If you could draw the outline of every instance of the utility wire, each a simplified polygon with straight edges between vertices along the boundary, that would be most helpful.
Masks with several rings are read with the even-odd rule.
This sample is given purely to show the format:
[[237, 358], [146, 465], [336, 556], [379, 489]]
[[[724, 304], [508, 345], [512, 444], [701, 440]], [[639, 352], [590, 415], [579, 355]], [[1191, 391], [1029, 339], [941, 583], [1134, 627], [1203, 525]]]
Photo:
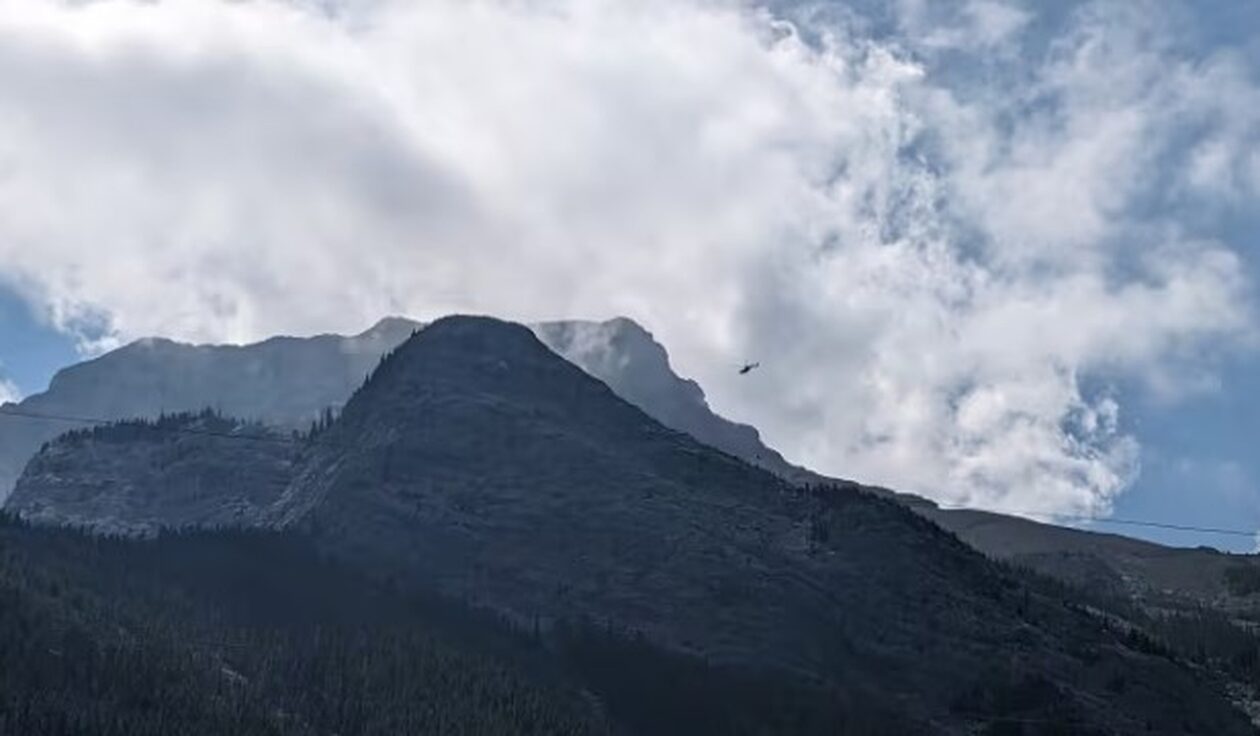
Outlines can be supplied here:
[[1260, 530], [1247, 530], [1189, 525], [1138, 519], [1061, 514], [1048, 514], [1043, 511], [1021, 510], [1006, 510], [1001, 512], [973, 507], [946, 505], [937, 505], [936, 508], [942, 511], [970, 511], [998, 515], [1015, 515], [1039, 523], [1055, 523], [1041, 521], [1037, 517], [1044, 518], [1048, 517], [1057, 521], [1068, 522], [1093, 523], [1146, 527], [1159, 529], [1256, 538]]
[[1251, 538], [1257, 538], [1257, 530], [1248, 531], [1215, 527], [1205, 527], [1141, 520], [1107, 517], [1065, 516], [1059, 516], [1063, 520], [1134, 526], [1141, 526], [1169, 530], [1240, 536]]
[[[1064, 522], [1095, 523], [1252, 538], [1256, 538], [1258, 531], [1189, 525], [1139, 519], [1072, 515], [1050, 514], [1052, 518]], [[185, 427], [160, 427], [145, 424], [145, 428], [153, 431], [213, 437], [232, 440], [240, 440], [300, 446], [306, 444], [324, 444], [347, 447], [351, 445], [330, 443], [318, 438], [306, 440], [274, 434], [242, 434]], [[23, 410], [14, 405], [0, 406], [0, 415], [33, 420], [44, 420], [92, 426], [104, 426], [131, 420], [39, 413]], [[1043, 511], [1011, 510], [1000, 512], [974, 507], [946, 505], [936, 505], [940, 511], [969, 511], [1003, 515], [1016, 515], [1032, 519], [1049, 516]]]

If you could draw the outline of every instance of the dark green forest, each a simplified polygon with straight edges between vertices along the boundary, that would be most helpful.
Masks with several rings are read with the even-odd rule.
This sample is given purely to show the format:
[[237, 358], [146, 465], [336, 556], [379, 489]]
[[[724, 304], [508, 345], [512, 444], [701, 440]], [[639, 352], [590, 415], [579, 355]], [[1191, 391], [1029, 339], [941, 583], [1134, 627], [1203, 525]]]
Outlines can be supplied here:
[[[718, 667], [696, 657], [663, 650], [635, 634], [595, 621], [532, 622], [511, 622], [456, 601], [405, 589], [391, 579], [372, 579], [328, 557], [301, 534], [238, 530], [166, 532], [149, 539], [92, 536], [75, 530], [37, 527], [0, 514], [0, 736], [236, 734], [645, 734], [914, 733], [928, 726], [907, 720], [884, 702], [779, 673]], [[1236, 681], [1260, 686], [1260, 636], [1241, 623], [1211, 610], [1152, 615], [1115, 600], [1008, 567], [1010, 579], [1022, 578], [1045, 595], [1090, 608], [1134, 650], [1225, 673]], [[1011, 681], [995, 669], [992, 686], [969, 690], [954, 703], [955, 715], [975, 715], [981, 733], [1044, 734], [1081, 732], [1072, 718], [1038, 722], [1020, 715], [1061, 698], [1045, 680]], [[1129, 684], [1118, 670], [1106, 684], [1119, 696]]]
[[[455, 601], [402, 590], [395, 581], [371, 579], [323, 555], [301, 534], [254, 531], [173, 531], [143, 540], [86, 535], [72, 530], [37, 527], [0, 515], [0, 736], [236, 734], [660, 734], [907, 733], [923, 729], [880, 703], [785, 675], [717, 667], [695, 657], [664, 651], [636, 635], [594, 621], [554, 622], [543, 633], [537, 623], [513, 623]], [[1260, 685], [1260, 636], [1216, 611], [1155, 615], [1012, 569], [1011, 576], [1028, 576], [1045, 591], [1102, 610], [1132, 649], [1227, 673], [1237, 681]], [[1000, 714], [1025, 712], [1037, 698], [1057, 698], [1045, 682], [993, 679], [1002, 686], [969, 692], [955, 703], [956, 713], [984, 713], [982, 733], [1046, 734], [1074, 732], [1071, 720], [1044, 723]], [[1121, 694], [1127, 683], [1119, 671], [1107, 685]]]
[[516, 625], [454, 601], [401, 591], [395, 582], [369, 579], [323, 556], [303, 536], [253, 531], [176, 531], [145, 540], [88, 536], [72, 530], [31, 527], [11, 517], [0, 517], [0, 732], [3, 736], [237, 734], [566, 734], [637, 733], [648, 734], [895, 733], [911, 727], [895, 714], [788, 676], [715, 667], [695, 657], [662, 651], [636, 635], [595, 622], [557, 622], [541, 633], [536, 624]]
[[498, 632], [489, 619], [392, 594], [320, 557], [300, 538], [252, 532], [174, 533], [143, 541], [90, 537], [71, 531], [31, 528], [7, 518], [0, 522], [0, 734], [360, 734], [409, 732], [482, 733], [602, 733], [607, 727], [573, 688], [526, 675], [508, 649], [518, 643]]

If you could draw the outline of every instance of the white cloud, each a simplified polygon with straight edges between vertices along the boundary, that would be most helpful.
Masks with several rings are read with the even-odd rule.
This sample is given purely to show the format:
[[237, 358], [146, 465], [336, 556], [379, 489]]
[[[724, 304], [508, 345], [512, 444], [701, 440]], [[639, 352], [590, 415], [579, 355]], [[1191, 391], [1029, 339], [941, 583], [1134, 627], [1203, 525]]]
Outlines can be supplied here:
[[18, 402], [22, 397], [21, 393], [17, 386], [9, 380], [0, 376], [0, 405], [10, 402]]
[[[1177, 218], [1177, 207], [1254, 197], [1255, 93], [1242, 62], [1223, 54], [1197, 59], [1171, 47], [1157, 24], [1136, 25], [1119, 4], [1097, 4], [1075, 15], [1049, 51], [988, 87], [969, 87], [939, 70], [933, 48], [979, 55], [996, 45], [1014, 49], [1030, 21], [1030, 12], [996, 1], [965, 2], [948, 37], [865, 38], [860, 27], [815, 26], [802, 33], [765, 12], [712, 0], [438, 0], [332, 4], [333, 13], [285, 3], [0, 0], [0, 273], [65, 329], [104, 341], [153, 333], [198, 340], [245, 340], [273, 333], [355, 329], [388, 312], [427, 317], [453, 310], [487, 311], [523, 319], [627, 314], [652, 327], [725, 412], [757, 424], [791, 457], [834, 473], [995, 507], [1076, 513], [1102, 511], [1137, 471], [1137, 444], [1123, 429], [1117, 397], [1086, 388], [1093, 376], [1137, 376], [1171, 394], [1202, 369], [1200, 349], [1250, 332], [1249, 285], [1233, 248]], [[733, 368], [746, 358], [763, 362], [754, 380], [739, 379]], [[1238, 99], [1217, 99], [1222, 84]]]
[[982, 49], [989, 52], [1004, 46], [1033, 19], [1030, 12], [1007, 0], [963, 0], [959, 2], [941, 2], [937, 0], [899, 0], [897, 10], [898, 21], [909, 42], [924, 49]]

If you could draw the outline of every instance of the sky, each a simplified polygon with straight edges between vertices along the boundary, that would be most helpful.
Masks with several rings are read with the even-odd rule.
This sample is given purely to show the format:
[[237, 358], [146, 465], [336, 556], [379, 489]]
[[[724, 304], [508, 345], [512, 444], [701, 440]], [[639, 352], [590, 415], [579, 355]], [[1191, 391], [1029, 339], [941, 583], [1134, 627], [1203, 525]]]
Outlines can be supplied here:
[[[681, 373], [698, 379], [721, 414], [756, 425], [788, 458], [824, 472], [920, 493], [945, 503], [1043, 516], [1107, 516], [1260, 530], [1260, 462], [1250, 450], [1259, 424], [1260, 346], [1255, 286], [1260, 273], [1260, 3], [1217, 0], [896, 0], [808, 1], [632, 0], [0, 0], [0, 399], [41, 391], [56, 368], [141, 336], [237, 343], [273, 335], [360, 330], [388, 313], [426, 319], [459, 310], [522, 319], [633, 317], [657, 334]], [[1251, 550], [1252, 541], [1161, 532], [1160, 540]], [[750, 381], [733, 370], [749, 359], [762, 364]]]

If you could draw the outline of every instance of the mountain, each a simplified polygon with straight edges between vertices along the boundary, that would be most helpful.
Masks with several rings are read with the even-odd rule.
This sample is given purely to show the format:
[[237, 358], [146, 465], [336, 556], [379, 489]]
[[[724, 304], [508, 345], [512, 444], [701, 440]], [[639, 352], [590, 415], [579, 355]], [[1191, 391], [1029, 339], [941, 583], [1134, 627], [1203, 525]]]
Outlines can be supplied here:
[[[375, 550], [373, 563], [406, 564], [449, 595], [473, 596], [526, 620], [555, 617], [562, 611], [602, 618], [614, 607], [626, 614], [643, 611], [623, 623], [678, 644], [713, 632], [708, 615], [693, 621], [667, 616], [652, 603], [713, 588], [725, 591], [733, 604], [761, 606], [782, 565], [748, 567], [747, 555], [760, 556], [776, 538], [808, 545], [799, 520], [780, 508], [777, 516], [767, 515], [765, 500], [791, 493], [786, 485], [651, 419], [598, 381], [550, 351], [525, 328], [487, 319], [451, 318], [431, 324], [397, 350], [354, 397], [311, 451], [276, 509], [275, 525], [318, 529], [353, 546], [367, 544]], [[730, 636], [723, 646], [740, 649], [755, 643], [777, 652], [782, 631], [768, 626], [753, 637]], [[730, 617], [763, 620], [763, 615], [741, 610]], [[604, 594], [634, 598], [616, 602], [599, 598]]]
[[[161, 413], [196, 412], [212, 406], [224, 414], [287, 428], [304, 429], [328, 407], [341, 407], [381, 358], [423, 326], [419, 322], [391, 316], [357, 336], [278, 337], [247, 346], [196, 346], [149, 338], [59, 372], [47, 392], [29, 397], [15, 408], [23, 413], [108, 418], [157, 418]], [[1260, 586], [1238, 582], [1260, 576], [1260, 558], [1169, 548], [1114, 535], [1074, 530], [991, 513], [940, 509], [925, 499], [875, 488], [866, 489], [897, 499], [988, 555], [1070, 581], [1120, 592], [1151, 608], [1193, 609], [1205, 605], [1253, 616], [1260, 610]], [[666, 351], [643, 326], [621, 317], [604, 322], [556, 321], [531, 326], [545, 345], [611, 387], [615, 393], [665, 425], [795, 483], [841, 483], [790, 464], [763, 443], [754, 428], [725, 420], [710, 409], [699, 385], [674, 373]], [[27, 462], [42, 445], [78, 423], [0, 415], [0, 499], [9, 493]], [[25, 479], [33, 497], [62, 498], [41, 470]], [[191, 506], [182, 515], [172, 509], [171, 523], [190, 521]], [[68, 520], [86, 509], [70, 507], [59, 517]], [[89, 462], [82, 470], [95, 473]]]
[[[669, 695], [642, 693], [644, 680], [683, 693], [662, 673], [684, 671], [714, 703], [757, 702], [754, 692], [839, 710], [840, 722], [884, 724], [884, 731], [969, 732], [979, 724], [1037, 723], [1051, 719], [1074, 732], [1140, 733], [1153, 723], [1170, 732], [1246, 733], [1247, 721], [1224, 699], [1214, 664], [1198, 664], [1148, 637], [1155, 624], [1133, 611], [1105, 612], [1070, 590], [995, 564], [900, 504], [855, 486], [802, 488], [659, 423], [518, 326], [482, 318], [447, 318], [420, 330], [388, 356], [332, 423], [307, 438], [273, 433], [208, 412], [82, 431], [52, 443], [29, 465], [10, 506], [45, 503], [43, 519], [149, 532], [155, 526], [254, 524], [309, 536], [326, 553], [390, 581], [391, 588], [423, 591], [471, 605], [589, 652], [571, 662], [608, 707], [631, 718]], [[621, 644], [562, 633], [585, 628], [628, 635]], [[682, 706], [643, 732], [680, 723]]]
[[[9, 494], [26, 464], [41, 445], [82, 422], [38, 419], [28, 415], [113, 420], [139, 418], [153, 419], [164, 413], [197, 412], [209, 406], [225, 415], [266, 423], [285, 429], [304, 429], [326, 409], [341, 407], [381, 358], [424, 325], [404, 318], [390, 317], [357, 336], [322, 335], [308, 338], [276, 337], [252, 345], [190, 345], [157, 338], [142, 339], [97, 358], [58, 371], [46, 392], [31, 396], [10, 409], [29, 416], [0, 416], [0, 503]], [[612, 387], [621, 397], [641, 407], [668, 426], [689, 433], [705, 443], [786, 476], [809, 478], [808, 472], [791, 465], [761, 442], [756, 429], [728, 421], [710, 411], [700, 386], [673, 373], [665, 350], [646, 330], [629, 319], [619, 318], [604, 322], [564, 321], [540, 323], [532, 327], [547, 346]]]
[[[720, 664], [777, 672], [848, 689], [937, 731], [963, 730], [996, 714], [987, 709], [1016, 708], [1020, 718], [1049, 717], [1120, 732], [1140, 732], [1148, 720], [1219, 732], [1249, 729], [1205, 683], [1167, 659], [1128, 646], [1101, 619], [1065, 606], [1061, 596], [1012, 575], [897, 503], [860, 492], [802, 489], [662, 425], [553, 352], [523, 327], [485, 318], [454, 317], [436, 321], [396, 349], [304, 454], [301, 469], [269, 517], [276, 526], [310, 532], [336, 554], [401, 581], [485, 607], [519, 622], [591, 621], [642, 633], [649, 641]], [[1122, 691], [1106, 690], [1111, 676], [1124, 678]]]

